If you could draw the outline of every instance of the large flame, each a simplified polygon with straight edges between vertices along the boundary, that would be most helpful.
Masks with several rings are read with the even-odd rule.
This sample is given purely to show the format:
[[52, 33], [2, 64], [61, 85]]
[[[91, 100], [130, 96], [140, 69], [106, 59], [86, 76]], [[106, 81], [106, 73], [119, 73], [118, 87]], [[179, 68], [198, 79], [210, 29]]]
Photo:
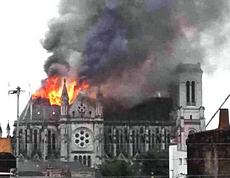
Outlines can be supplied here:
[[[64, 82], [64, 77], [54, 76], [53, 76], [44, 80], [44, 81], [41, 88], [36, 91], [32, 96], [32, 99], [42, 98], [44, 99], [48, 99], [51, 105], [61, 105], [61, 98]], [[65, 78], [66, 80], [66, 86], [68, 94], [69, 100], [69, 104], [72, 104], [74, 100], [75, 100], [81, 90], [82, 91], [86, 90], [89, 88], [89, 84], [85, 81], [81, 82], [82, 83], [79, 82], [75, 79], [69, 78]]]

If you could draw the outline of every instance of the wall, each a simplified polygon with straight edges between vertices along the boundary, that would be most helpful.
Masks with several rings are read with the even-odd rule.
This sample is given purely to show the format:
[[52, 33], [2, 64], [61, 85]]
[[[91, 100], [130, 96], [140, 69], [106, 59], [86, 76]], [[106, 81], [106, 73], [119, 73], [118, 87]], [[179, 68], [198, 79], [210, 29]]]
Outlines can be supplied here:
[[179, 151], [177, 147], [177, 145], [170, 145], [169, 148], [169, 178], [175, 178], [179, 176], [180, 175], [185, 174], [186, 176], [187, 172], [187, 152], [185, 151]]

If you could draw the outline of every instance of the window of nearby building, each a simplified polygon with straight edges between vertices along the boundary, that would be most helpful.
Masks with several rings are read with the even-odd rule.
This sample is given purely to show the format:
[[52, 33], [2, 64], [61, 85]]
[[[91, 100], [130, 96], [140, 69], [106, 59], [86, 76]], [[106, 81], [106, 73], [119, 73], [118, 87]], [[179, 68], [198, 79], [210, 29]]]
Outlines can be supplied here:
[[179, 159], [179, 165], [182, 165], [182, 160], [184, 159], [180, 158]]

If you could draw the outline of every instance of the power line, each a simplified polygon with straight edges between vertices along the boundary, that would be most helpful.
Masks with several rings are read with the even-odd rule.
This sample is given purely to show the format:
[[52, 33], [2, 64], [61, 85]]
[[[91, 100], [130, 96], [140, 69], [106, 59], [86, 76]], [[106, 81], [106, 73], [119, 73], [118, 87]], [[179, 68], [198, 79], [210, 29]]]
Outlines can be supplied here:
[[221, 108], [223, 106], [230, 96], [230, 94], [229, 94], [221, 105], [214, 114], [209, 121], [205, 127], [206, 129], [207, 127], [216, 115]]

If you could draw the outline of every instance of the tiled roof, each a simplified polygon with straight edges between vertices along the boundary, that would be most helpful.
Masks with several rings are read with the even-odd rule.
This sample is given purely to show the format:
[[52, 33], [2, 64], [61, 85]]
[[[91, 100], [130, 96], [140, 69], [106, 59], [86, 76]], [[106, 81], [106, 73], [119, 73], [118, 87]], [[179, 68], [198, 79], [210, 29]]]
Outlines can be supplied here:
[[11, 139], [9, 138], [0, 138], [0, 153], [12, 153]]

